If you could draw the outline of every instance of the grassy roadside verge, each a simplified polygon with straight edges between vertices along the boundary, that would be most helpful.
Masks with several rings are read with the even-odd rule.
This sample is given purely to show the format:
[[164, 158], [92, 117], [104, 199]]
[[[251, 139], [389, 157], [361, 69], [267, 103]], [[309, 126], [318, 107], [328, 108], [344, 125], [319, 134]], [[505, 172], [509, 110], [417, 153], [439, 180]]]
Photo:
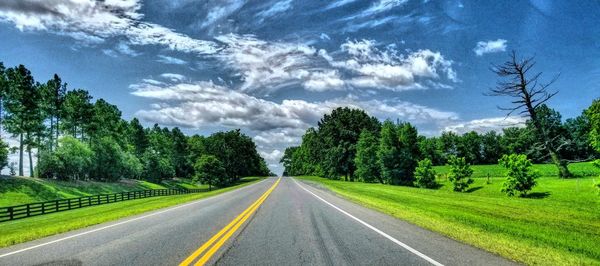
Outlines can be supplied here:
[[190, 189], [205, 188], [208, 186], [195, 184], [189, 180], [183, 179], [177, 179], [161, 182], [163, 183], [152, 183], [147, 181], [126, 179], [116, 182], [75, 181], [63, 181], [57, 180], [26, 177], [8, 177], [2, 176], [0, 179], [0, 206], [8, 206], [45, 201], [86, 196], [100, 194], [108, 194], [129, 191], [153, 189], [178, 188], [186, 188]]
[[18, 220], [4, 223], [0, 223], [0, 247], [4, 247], [41, 238], [52, 235], [86, 227], [101, 223], [116, 220], [125, 217], [175, 205], [212, 196], [243, 187], [263, 179], [256, 177], [243, 178], [243, 182], [234, 186], [202, 193], [161, 197], [147, 198], [85, 208], [69, 211]]
[[301, 179], [319, 183], [339, 195], [367, 207], [374, 209], [458, 240], [520, 262], [528, 264], [557, 265], [600, 265], [600, 198], [592, 187], [594, 177], [563, 180], [552, 177], [543, 177], [538, 180], [539, 184], [533, 191], [536, 198], [510, 198], [502, 194], [500, 190], [503, 180], [499, 178], [492, 178], [490, 185], [485, 178], [476, 178], [470, 193], [460, 193], [452, 192], [449, 182], [441, 179], [442, 188], [435, 190], [374, 184], [356, 183], [331, 180], [318, 177], [298, 177]]

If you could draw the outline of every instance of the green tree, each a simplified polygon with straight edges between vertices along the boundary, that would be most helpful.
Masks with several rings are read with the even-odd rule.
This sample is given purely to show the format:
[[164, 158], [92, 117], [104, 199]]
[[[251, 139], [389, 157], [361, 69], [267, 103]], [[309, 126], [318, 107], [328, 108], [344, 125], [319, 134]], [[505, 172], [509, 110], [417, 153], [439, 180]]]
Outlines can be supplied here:
[[502, 136], [498, 134], [494, 131], [491, 131], [486, 133], [481, 136], [481, 140], [482, 148], [481, 153], [483, 162], [487, 164], [493, 164], [497, 162], [501, 155], [506, 153], [506, 152], [502, 144]]
[[0, 171], [9, 164], [8, 163], [9, 147], [7, 143], [5, 143], [1, 138], [0, 140]]
[[94, 156], [93, 155], [92, 165], [91, 178], [103, 181], [116, 181], [121, 178], [132, 177], [127, 175], [132, 175], [139, 174], [138, 169], [141, 165], [132, 160], [121, 147], [112, 137], [107, 136], [93, 141], [91, 146]]
[[89, 178], [89, 172], [92, 167], [92, 161], [94, 154], [92, 150], [86, 144], [71, 136], [65, 136], [59, 139], [59, 144], [57, 148], [54, 152], [45, 151], [41, 154], [42, 159], [38, 165], [38, 171], [41, 177], [50, 178], [56, 178], [64, 180], [83, 180]]
[[506, 180], [501, 191], [510, 196], [514, 196], [518, 192], [522, 197], [527, 195], [527, 194], [536, 184], [536, 179], [540, 174], [536, 171], [530, 168], [533, 166], [530, 160], [528, 160], [526, 155], [519, 154], [512, 154], [508, 155], [503, 155], [499, 162], [499, 164], [507, 169], [506, 176]]
[[379, 146], [379, 141], [376, 136], [372, 133], [368, 131], [363, 131], [360, 135], [357, 145], [356, 158], [355, 156], [356, 174], [357, 178], [361, 181], [370, 183], [375, 182], [382, 182], [379, 172], [380, 169], [377, 157], [377, 153]]
[[589, 108], [584, 111], [585, 115], [588, 117], [590, 125], [589, 136], [589, 142], [593, 148], [600, 152], [600, 98], [594, 100]]
[[24, 148], [26, 144], [29, 156], [30, 166], [30, 175], [33, 174], [33, 166], [31, 152], [32, 148], [36, 145], [35, 135], [43, 130], [43, 122], [44, 118], [40, 103], [39, 84], [35, 83], [34, 79], [29, 70], [20, 64], [18, 67], [7, 69], [8, 85], [8, 90], [6, 99], [4, 103], [6, 110], [5, 118], [4, 122], [7, 130], [14, 136], [19, 136], [19, 175], [23, 176], [23, 162]]
[[188, 142], [187, 137], [183, 134], [179, 128], [176, 127], [172, 129], [171, 135], [174, 147], [173, 157], [174, 165], [176, 172], [176, 177], [189, 178], [193, 175], [193, 166], [189, 160], [190, 156]]
[[446, 162], [448, 159], [448, 157], [454, 155], [454, 156], [458, 156], [458, 147], [460, 140], [460, 138], [456, 133], [449, 131], [447, 132], [442, 132], [442, 133], [439, 139], [441, 144], [442, 152], [443, 150], [444, 161]]
[[565, 156], [572, 160], [579, 161], [583, 161], [588, 160], [594, 158], [599, 158], [599, 153], [590, 145], [589, 136], [591, 128], [590, 121], [584, 110], [583, 115], [573, 118], [567, 119], [564, 124], [565, 131], [567, 135], [567, 139], [572, 143], [566, 149]]
[[[584, 111], [585, 114], [589, 120], [590, 125], [589, 136], [589, 142], [594, 149], [598, 152], [600, 152], [600, 98], [594, 100], [589, 108]], [[600, 168], [600, 159], [594, 160], [594, 165]], [[600, 189], [600, 183], [595, 185]]]
[[381, 177], [384, 183], [389, 184], [399, 184], [401, 179], [400, 162], [401, 158], [399, 149], [400, 145], [396, 125], [387, 119], [382, 125], [381, 130], [379, 147], [377, 155], [381, 171]]
[[432, 161], [428, 159], [424, 159], [419, 161], [414, 173], [415, 177], [415, 181], [414, 185], [418, 187], [425, 188], [433, 188], [437, 187], [436, 177], [436, 173], [433, 167]]
[[2, 137], [3, 130], [4, 106], [4, 102], [7, 95], [9, 91], [9, 83], [7, 75], [5, 66], [1, 61], [0, 63], [0, 140]]
[[62, 116], [63, 123], [61, 124], [62, 130], [74, 137], [84, 140], [86, 127], [89, 125], [94, 114], [94, 106], [91, 102], [92, 97], [87, 90], [77, 89], [79, 90], [67, 91], [62, 108]]
[[335, 108], [330, 114], [325, 114], [323, 118], [318, 122], [318, 131], [323, 144], [323, 152], [324, 156], [322, 166], [327, 177], [337, 179], [341, 176], [346, 180], [353, 180], [356, 167], [354, 161], [356, 150], [356, 146], [360, 133], [364, 130], [378, 133], [380, 126], [379, 121], [374, 117], [369, 116], [365, 111], [346, 107]]
[[423, 159], [427, 158], [435, 165], [444, 165], [444, 153], [443, 148], [441, 142], [439, 138], [435, 137], [428, 138], [420, 135], [419, 140], [419, 149], [421, 156], [420, 158]]
[[466, 161], [464, 157], [450, 156], [448, 158], [448, 165], [450, 166], [450, 170], [448, 175], [448, 179], [452, 182], [453, 186], [453, 190], [459, 192], [465, 192], [468, 188], [474, 181], [471, 177], [473, 171], [470, 166]]
[[155, 150], [151, 147], [146, 150], [141, 160], [143, 165], [142, 178], [148, 180], [155, 182], [159, 182], [165, 179], [169, 179], [175, 177], [175, 170], [170, 159], [171, 158], [166, 157], [159, 152]]
[[482, 156], [481, 151], [482, 149], [481, 138], [477, 132], [472, 131], [462, 135], [458, 140], [457, 150], [459, 154], [456, 156], [463, 157], [471, 164], [478, 164], [482, 163]]
[[42, 103], [44, 111], [49, 119], [49, 131], [48, 133], [49, 143], [48, 147], [51, 152], [58, 144], [58, 139], [60, 135], [60, 125], [62, 110], [62, 106], [64, 102], [67, 89], [67, 84], [62, 82], [61, 78], [56, 74], [54, 74], [53, 78], [48, 81], [42, 88], [41, 95], [42, 93]]
[[224, 166], [223, 165], [216, 156], [210, 155], [202, 155], [195, 164], [194, 167], [195, 170], [194, 181], [199, 181], [203, 184], [208, 184], [210, 190], [214, 186], [220, 187], [227, 184], [227, 180]]
[[120, 146], [124, 146], [127, 140], [122, 137], [125, 133], [127, 125], [121, 118], [122, 114], [118, 107], [107, 102], [103, 99], [99, 99], [92, 105], [91, 114], [87, 123], [83, 124], [84, 131], [91, 142], [96, 139], [100, 139], [105, 137], [109, 137], [118, 142]]
[[418, 132], [416, 128], [409, 123], [405, 122], [406, 123], [401, 123], [397, 126], [399, 145], [398, 151], [399, 153], [399, 185], [412, 186], [414, 181], [414, 171], [418, 164], [418, 160], [421, 156], [419, 151], [418, 142]]
[[148, 137], [146, 131], [137, 118], [133, 118], [130, 122], [128, 126], [127, 134], [128, 142], [133, 146], [135, 155], [140, 159], [149, 145]]

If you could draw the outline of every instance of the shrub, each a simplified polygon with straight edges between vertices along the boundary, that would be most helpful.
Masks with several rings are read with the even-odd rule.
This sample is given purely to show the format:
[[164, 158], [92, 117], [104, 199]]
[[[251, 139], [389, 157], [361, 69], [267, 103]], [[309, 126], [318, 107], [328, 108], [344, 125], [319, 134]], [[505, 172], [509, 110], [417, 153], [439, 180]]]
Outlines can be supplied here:
[[9, 147], [7, 143], [0, 139], [0, 170], [4, 169], [8, 164]]
[[450, 168], [448, 175], [448, 179], [453, 183], [453, 187], [454, 191], [462, 192], [466, 191], [469, 186], [475, 181], [470, 178], [473, 172], [469, 164], [467, 164], [464, 157], [458, 157], [451, 154], [448, 158], [448, 164]]
[[104, 137], [92, 143], [92, 150], [94, 153], [92, 178], [98, 180], [115, 181], [120, 179], [123, 175], [124, 163], [124, 155], [120, 146], [111, 137]]
[[506, 180], [501, 191], [512, 197], [518, 192], [523, 198], [536, 184], [535, 179], [539, 176], [539, 172], [533, 170], [531, 161], [527, 159], [527, 156], [522, 154], [511, 154], [509, 155], [503, 155], [499, 161], [499, 164], [507, 169], [506, 175]]
[[436, 188], [437, 184], [435, 179], [436, 173], [433, 167], [431, 160], [427, 159], [422, 159], [424, 160], [419, 161], [414, 173], [415, 179], [416, 179], [414, 185], [419, 187], [426, 188]]
[[194, 165], [195, 172], [194, 181], [199, 181], [203, 184], [208, 184], [210, 189], [213, 186], [222, 186], [226, 185], [226, 176], [225, 169], [221, 161], [216, 157], [212, 155], [202, 155]]
[[92, 162], [93, 152], [86, 144], [70, 136], [65, 136], [59, 140], [59, 144], [54, 153], [45, 152], [41, 154], [40, 162], [37, 166], [41, 177], [52, 178], [67, 180], [87, 179], [90, 167], [92, 166]]
[[151, 148], [146, 150], [143, 156], [143, 171], [142, 173], [143, 179], [148, 180], [155, 182], [159, 182], [164, 179], [173, 178], [175, 175], [175, 169], [173, 164], [169, 157], [163, 155]]

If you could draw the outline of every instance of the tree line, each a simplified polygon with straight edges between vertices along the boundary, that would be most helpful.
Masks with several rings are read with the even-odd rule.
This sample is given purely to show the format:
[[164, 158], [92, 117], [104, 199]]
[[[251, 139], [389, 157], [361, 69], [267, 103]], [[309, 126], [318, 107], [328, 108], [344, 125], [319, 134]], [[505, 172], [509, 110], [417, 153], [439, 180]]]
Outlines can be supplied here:
[[[8, 165], [8, 155], [11, 150], [19, 154], [18, 171], [10, 164], [12, 174], [24, 175], [24, 156], [29, 162], [29, 173], [33, 176], [66, 180], [88, 180], [115, 181], [121, 178], [129, 178], [159, 181], [175, 177], [196, 179], [211, 185], [223, 186], [238, 181], [241, 177], [253, 175], [261, 176], [272, 175], [263, 158], [258, 154], [255, 144], [251, 138], [237, 130], [215, 133], [207, 137], [198, 135], [187, 136], [177, 127], [170, 129], [156, 124], [150, 128], [143, 127], [137, 117], [128, 122], [122, 118], [121, 110], [103, 99], [94, 100], [88, 91], [83, 89], [69, 89], [56, 73], [48, 82], [41, 83], [36, 81], [29, 70], [22, 65], [6, 69], [0, 61], [0, 129], [7, 132], [0, 132], [0, 170]], [[205, 159], [209, 157], [224, 169], [219, 176], [203, 175], [212, 170], [197, 163]], [[9, 134], [18, 140], [18, 147], [8, 147], [3, 134]], [[35, 153], [37, 163], [34, 169], [33, 157]]]
[[[281, 161], [285, 168], [284, 175], [315, 175], [350, 181], [377, 182], [398, 185], [415, 185], [426, 184], [431, 181], [431, 165], [451, 164], [451, 175], [459, 176], [458, 180], [470, 176], [468, 164], [498, 164], [528, 172], [531, 162], [540, 163], [552, 162], [557, 166], [558, 175], [563, 178], [572, 177], [568, 168], [569, 162], [588, 161], [600, 158], [600, 133], [600, 99], [595, 100], [580, 116], [563, 121], [560, 114], [545, 103], [557, 93], [548, 90], [550, 83], [537, 83], [541, 73], [529, 74], [534, 64], [531, 58], [520, 60], [513, 51], [510, 59], [502, 65], [494, 66], [493, 70], [500, 78], [497, 87], [491, 89], [490, 95], [512, 97], [514, 106], [502, 109], [508, 111], [507, 115], [517, 112], [526, 118], [525, 126], [504, 128], [501, 132], [492, 131], [483, 134], [473, 131], [460, 135], [453, 132], [443, 132], [439, 137], [428, 137], [419, 135], [417, 130], [411, 123], [387, 120], [382, 122], [361, 110], [344, 107], [335, 109], [320, 120], [315, 128], [308, 129], [304, 135], [300, 146], [286, 148]], [[535, 174], [524, 173], [530, 183], [524, 187], [530, 186]], [[508, 187], [516, 187], [523, 184], [513, 184]]]

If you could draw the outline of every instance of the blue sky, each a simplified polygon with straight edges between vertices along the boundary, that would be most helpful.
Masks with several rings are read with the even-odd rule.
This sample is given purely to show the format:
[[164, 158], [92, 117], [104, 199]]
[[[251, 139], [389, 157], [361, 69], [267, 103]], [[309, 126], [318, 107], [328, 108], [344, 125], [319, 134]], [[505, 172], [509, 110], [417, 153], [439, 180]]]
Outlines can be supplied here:
[[508, 104], [510, 99], [492, 98], [482, 95], [497, 81], [490, 69], [491, 63], [500, 63], [507, 59], [509, 51], [515, 50], [522, 56], [536, 56], [537, 68], [547, 80], [560, 73], [560, 77], [553, 87], [561, 93], [548, 103], [567, 118], [579, 115], [600, 93], [600, 1], [496, 1], [338, 0], [334, 1], [296, 0], [270, 1], [223, 0], [219, 1], [177, 0], [166, 1], [118, 0], [95, 1], [91, 0], [2, 0], [0, 4], [0, 61], [9, 66], [24, 63], [41, 82], [57, 73], [73, 88], [86, 88], [97, 98], [103, 98], [118, 105], [126, 118], [139, 117], [148, 125], [180, 126], [188, 133], [208, 134], [217, 130], [240, 128], [254, 139], [262, 154], [276, 172], [281, 169], [277, 162], [286, 146], [299, 144], [301, 134], [325, 113], [338, 106], [351, 106], [361, 108], [382, 119], [390, 118], [412, 122], [426, 135], [436, 135], [445, 130], [464, 132], [469, 130], [486, 131], [511, 125], [523, 121], [517, 117], [506, 118], [495, 106]]

